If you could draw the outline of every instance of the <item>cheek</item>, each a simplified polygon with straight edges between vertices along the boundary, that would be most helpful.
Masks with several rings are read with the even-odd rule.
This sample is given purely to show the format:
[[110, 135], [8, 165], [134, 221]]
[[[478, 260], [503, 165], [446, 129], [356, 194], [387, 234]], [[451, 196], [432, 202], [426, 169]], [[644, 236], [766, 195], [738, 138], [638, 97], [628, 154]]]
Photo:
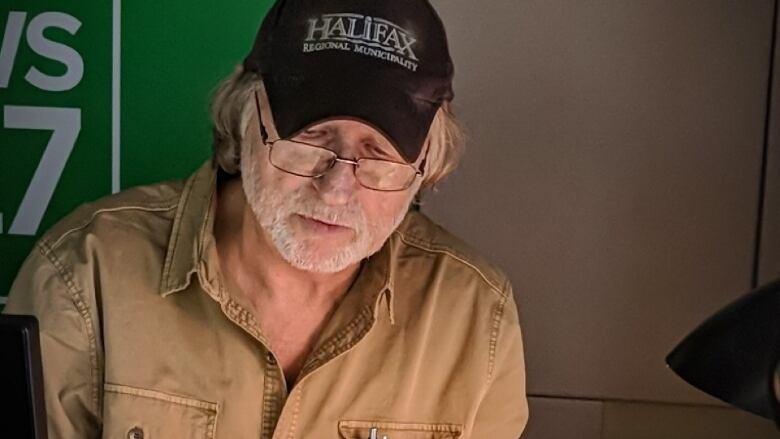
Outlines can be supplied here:
[[270, 170], [271, 185], [279, 192], [287, 194], [298, 191], [310, 184], [311, 179], [295, 176], [278, 170], [272, 167]]
[[276, 191], [282, 193], [290, 193], [298, 190], [311, 183], [311, 178], [300, 177], [281, 171], [274, 167], [267, 158], [267, 153], [256, 155], [257, 164], [259, 171], [259, 176], [260, 184], [267, 188], [272, 188]]
[[362, 201], [366, 215], [369, 222], [375, 224], [391, 224], [405, 209], [411, 200], [411, 195], [406, 192], [399, 193], [380, 193], [375, 196], [368, 197]]

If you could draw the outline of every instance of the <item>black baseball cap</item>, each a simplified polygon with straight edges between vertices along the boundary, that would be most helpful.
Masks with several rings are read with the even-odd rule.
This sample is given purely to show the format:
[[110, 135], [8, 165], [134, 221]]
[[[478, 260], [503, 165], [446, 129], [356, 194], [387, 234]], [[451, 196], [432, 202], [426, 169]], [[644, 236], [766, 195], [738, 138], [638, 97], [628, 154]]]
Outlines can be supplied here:
[[282, 138], [290, 137], [316, 122], [340, 118], [357, 119], [372, 126], [384, 134], [407, 161], [412, 162], [418, 158], [435, 115], [443, 102], [452, 100], [453, 66], [449, 52], [443, 23], [428, 0], [277, 0], [262, 23], [251, 52], [244, 61], [245, 70], [259, 73], [263, 79], [277, 131]]

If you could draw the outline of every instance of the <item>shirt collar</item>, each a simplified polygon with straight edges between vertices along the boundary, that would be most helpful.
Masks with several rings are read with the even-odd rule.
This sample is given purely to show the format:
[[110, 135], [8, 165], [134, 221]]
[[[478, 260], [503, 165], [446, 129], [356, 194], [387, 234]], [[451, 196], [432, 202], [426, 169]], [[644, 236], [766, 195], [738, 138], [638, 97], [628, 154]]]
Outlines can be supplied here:
[[[169, 241], [161, 280], [160, 293], [163, 297], [185, 290], [190, 284], [193, 275], [200, 270], [209, 272], [204, 278], [212, 278], [215, 271], [207, 268], [214, 266], [216, 261], [207, 261], [207, 256], [215, 253], [206, 251], [214, 242], [213, 228], [216, 209], [215, 198], [217, 183], [217, 174], [216, 165], [212, 160], [208, 160], [187, 180], [178, 204]], [[395, 321], [393, 301], [394, 265], [396, 243], [393, 234], [377, 253], [366, 260], [354, 284], [350, 290], [356, 292], [360, 302], [373, 306], [374, 316], [384, 307], [391, 322]]]
[[192, 275], [196, 273], [203, 254], [204, 246], [207, 236], [213, 236], [213, 216], [215, 209], [212, 202], [214, 198], [216, 187], [216, 171], [214, 163], [210, 160], [204, 164], [187, 180], [178, 204], [164, 264], [160, 291], [163, 297], [184, 290], [189, 286]]
[[[365, 307], [371, 307], [375, 320], [381, 312], [386, 311], [391, 323], [395, 323], [393, 300], [394, 302], [394, 282], [393, 277], [394, 271], [394, 250], [396, 246], [392, 235], [378, 252], [366, 259], [345, 301], [350, 301], [351, 296], [356, 310]], [[353, 292], [358, 294], [351, 294]]]

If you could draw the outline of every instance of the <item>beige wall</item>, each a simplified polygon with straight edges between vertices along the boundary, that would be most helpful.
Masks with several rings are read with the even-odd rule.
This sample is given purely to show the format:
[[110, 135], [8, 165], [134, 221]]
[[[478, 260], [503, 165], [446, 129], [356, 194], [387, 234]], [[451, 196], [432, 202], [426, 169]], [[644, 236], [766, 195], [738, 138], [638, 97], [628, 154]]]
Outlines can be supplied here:
[[767, 155], [766, 186], [762, 226], [762, 237], [759, 270], [759, 282], [764, 283], [780, 278], [780, 41], [780, 37], [776, 36], [776, 44], [774, 56], [773, 95], [771, 101], [771, 115], [769, 119], [769, 138]]
[[[487, 1], [433, 0], [448, 27], [456, 69], [456, 104], [470, 134], [469, 151], [459, 172], [427, 200], [424, 210], [504, 267], [513, 280], [525, 331], [529, 391], [534, 397], [528, 438], [635, 438], [637, 425], [647, 428], [641, 437], [723, 437], [748, 428], [754, 438], [772, 434], [769, 422], [720, 407], [718, 402], [685, 384], [665, 368], [664, 357], [684, 335], [713, 312], [749, 289], [753, 270], [774, 0], [608, 0], [593, 2], [570, 0], [493, 0]], [[769, 197], [779, 197], [778, 171], [774, 169]], [[707, 424], [723, 426], [723, 436], [706, 436]], [[774, 141], [773, 166], [778, 167], [777, 134]], [[779, 260], [779, 253], [766, 250], [762, 257]], [[765, 209], [779, 224], [777, 208]]]

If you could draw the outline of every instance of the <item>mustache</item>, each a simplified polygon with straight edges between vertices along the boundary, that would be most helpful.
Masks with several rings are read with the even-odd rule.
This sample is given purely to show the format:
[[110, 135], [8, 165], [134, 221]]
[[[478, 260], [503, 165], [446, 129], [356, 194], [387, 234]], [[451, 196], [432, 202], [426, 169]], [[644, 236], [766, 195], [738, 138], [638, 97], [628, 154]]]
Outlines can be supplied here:
[[361, 207], [355, 203], [351, 203], [344, 206], [334, 207], [325, 204], [313, 197], [308, 197], [300, 193], [296, 193], [289, 201], [288, 206], [291, 213], [311, 218], [326, 223], [358, 230], [364, 229], [366, 222], [365, 215]]

